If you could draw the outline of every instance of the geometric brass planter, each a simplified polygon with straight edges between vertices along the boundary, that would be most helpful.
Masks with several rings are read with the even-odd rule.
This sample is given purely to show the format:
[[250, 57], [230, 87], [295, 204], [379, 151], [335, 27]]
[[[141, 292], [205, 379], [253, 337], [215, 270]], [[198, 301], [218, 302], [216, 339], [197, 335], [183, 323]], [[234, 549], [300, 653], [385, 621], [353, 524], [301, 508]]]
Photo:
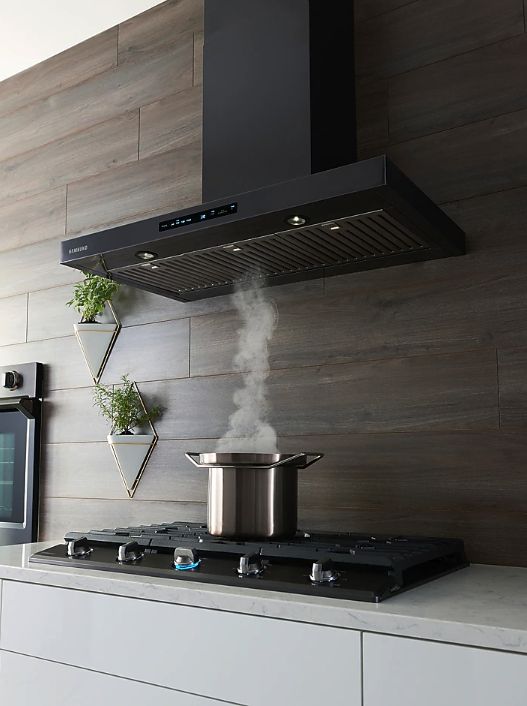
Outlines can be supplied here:
[[118, 435], [112, 434], [106, 437], [113, 453], [123, 481], [129, 497], [132, 498], [139, 483], [149, 458], [157, 441], [156, 435], [150, 434]]
[[[107, 438], [129, 498], [133, 497], [155, 446], [158, 440], [158, 436], [152, 423], [150, 421], [151, 433], [143, 434], [118, 434], [110, 433]], [[144, 410], [146, 411], [144, 404], [136, 384], [134, 384]]]
[[78, 323], [74, 324], [74, 331], [94, 383], [98, 383], [104, 370], [106, 364], [121, 329], [121, 325], [111, 304], [108, 302], [107, 306], [112, 315], [114, 322], [106, 323]]

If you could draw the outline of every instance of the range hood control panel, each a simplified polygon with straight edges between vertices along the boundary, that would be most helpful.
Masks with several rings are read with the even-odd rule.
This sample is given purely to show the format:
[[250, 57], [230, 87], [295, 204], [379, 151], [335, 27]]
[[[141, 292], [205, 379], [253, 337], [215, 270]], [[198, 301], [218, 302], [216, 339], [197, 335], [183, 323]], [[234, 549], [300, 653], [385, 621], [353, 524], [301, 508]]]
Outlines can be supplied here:
[[165, 220], [159, 223], [159, 231], [163, 232], [192, 224], [210, 220], [216, 218], [236, 214], [238, 210], [238, 202], [233, 202], [225, 205], [188, 214], [171, 219]]

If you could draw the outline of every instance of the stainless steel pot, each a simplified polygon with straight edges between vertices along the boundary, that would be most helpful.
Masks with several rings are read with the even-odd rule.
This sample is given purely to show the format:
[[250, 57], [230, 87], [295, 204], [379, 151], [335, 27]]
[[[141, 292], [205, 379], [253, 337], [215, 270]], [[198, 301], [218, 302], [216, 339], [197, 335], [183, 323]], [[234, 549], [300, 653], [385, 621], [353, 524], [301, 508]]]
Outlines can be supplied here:
[[287, 538], [293, 536], [297, 529], [297, 496], [298, 470], [306, 468], [321, 458], [324, 454], [304, 452], [295, 454], [224, 453], [201, 453], [187, 452], [186, 456], [196, 467], [209, 469], [208, 494], [208, 531], [215, 536], [245, 539]]

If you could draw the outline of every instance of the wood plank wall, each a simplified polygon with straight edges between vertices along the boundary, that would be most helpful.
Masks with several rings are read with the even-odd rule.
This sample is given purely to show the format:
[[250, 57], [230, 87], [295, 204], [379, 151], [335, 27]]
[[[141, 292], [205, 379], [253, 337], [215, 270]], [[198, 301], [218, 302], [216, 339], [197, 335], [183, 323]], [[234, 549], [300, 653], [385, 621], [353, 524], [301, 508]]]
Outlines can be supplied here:
[[[363, 158], [385, 151], [468, 231], [468, 256], [338, 277], [268, 290], [279, 308], [279, 326], [271, 348], [270, 399], [282, 451], [321, 450], [327, 456], [300, 476], [301, 525], [371, 532], [418, 533], [465, 537], [472, 561], [527, 565], [523, 544], [527, 541], [527, 208], [527, 40], [522, 0], [356, 0], [360, 148]], [[185, 305], [134, 290], [123, 290], [117, 305], [124, 327], [103, 379], [109, 384], [128, 371], [146, 396], [166, 407], [158, 426], [160, 441], [134, 500], [128, 501], [104, 439], [108, 429], [92, 407], [90, 381], [72, 333], [73, 313], [65, 307], [76, 273], [57, 265], [59, 239], [200, 201], [200, 158], [202, 17], [199, 0], [170, 1], [0, 85], [0, 365], [38, 359], [48, 364], [42, 500], [41, 538], [58, 538], [65, 530], [205, 517], [206, 477], [184, 461], [184, 450], [210, 449], [224, 430], [240, 375], [232, 370], [233, 341], [238, 322], [227, 297]]]

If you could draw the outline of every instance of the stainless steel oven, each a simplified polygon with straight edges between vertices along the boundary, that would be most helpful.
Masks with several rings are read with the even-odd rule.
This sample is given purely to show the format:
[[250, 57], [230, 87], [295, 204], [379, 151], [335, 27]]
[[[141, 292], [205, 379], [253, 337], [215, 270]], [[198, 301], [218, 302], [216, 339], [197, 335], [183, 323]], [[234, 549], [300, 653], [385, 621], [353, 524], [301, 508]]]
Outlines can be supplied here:
[[40, 444], [43, 366], [39, 362], [9, 367], [0, 367], [0, 545], [17, 544], [27, 542], [36, 541], [38, 529], [38, 508]]

